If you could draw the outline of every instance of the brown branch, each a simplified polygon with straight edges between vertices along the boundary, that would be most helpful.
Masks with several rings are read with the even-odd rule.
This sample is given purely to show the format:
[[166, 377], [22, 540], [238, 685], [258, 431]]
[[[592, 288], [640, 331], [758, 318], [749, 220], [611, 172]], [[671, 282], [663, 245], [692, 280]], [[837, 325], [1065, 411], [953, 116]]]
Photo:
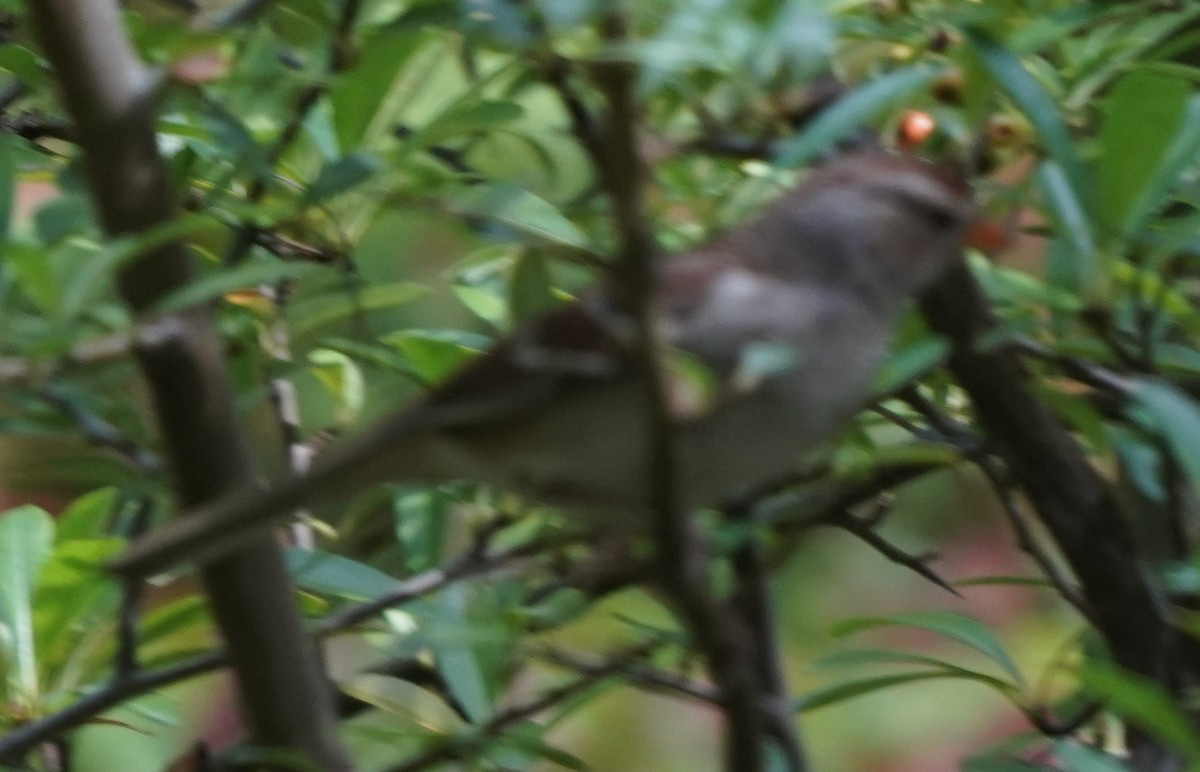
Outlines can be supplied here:
[[[644, 402], [652, 444], [649, 455], [649, 501], [654, 516], [653, 531], [657, 548], [655, 569], [657, 583], [680, 615], [705, 658], [721, 693], [727, 722], [725, 768], [731, 772], [758, 772], [761, 768], [764, 723], [760, 709], [761, 694], [753, 660], [753, 646], [742, 620], [722, 605], [712, 592], [708, 572], [708, 553], [696, 525], [676, 502], [674, 428], [668, 411], [658, 358], [653, 302], [656, 283], [654, 260], [657, 250], [653, 234], [644, 212], [643, 189], [645, 173], [637, 142], [638, 111], [634, 92], [636, 72], [630, 62], [614, 59], [594, 64], [590, 73], [607, 101], [608, 113], [600, 124], [590, 118], [579, 99], [551, 74], [552, 82], [562, 94], [578, 138], [591, 155], [602, 185], [610, 199], [620, 247], [615, 288], [626, 312], [634, 320], [637, 334], [633, 353], [645, 383]], [[616, 56], [627, 38], [626, 18], [613, 7], [602, 22], [604, 36]]]
[[[950, 368], [971, 398], [983, 429], [1023, 488], [1081, 584], [1090, 619], [1107, 642], [1117, 663], [1176, 693], [1196, 676], [1185, 660], [1183, 646], [1162, 595], [1136, 551], [1134, 537], [1115, 500], [1055, 414], [1029, 392], [1021, 366], [1009, 351], [980, 351], [975, 344], [992, 326], [985, 298], [964, 265], [951, 273], [921, 301], [931, 327], [953, 341]], [[1139, 744], [1153, 757], [1158, 747], [1145, 737], [1134, 743], [1136, 757]]]
[[[54, 66], [67, 109], [77, 129], [91, 191], [103, 228], [110, 237], [146, 231], [170, 221], [177, 212], [167, 169], [159, 156], [154, 131], [156, 82], [137, 58], [122, 27], [119, 9], [111, 0], [30, 0], [28, 5], [46, 55]], [[293, 748], [311, 756], [325, 770], [349, 768], [337, 735], [332, 696], [316, 650], [306, 633], [280, 548], [269, 535], [261, 535], [234, 553], [201, 569], [201, 577], [242, 685], [241, 694], [255, 743], [269, 747]], [[143, 336], [135, 352], [153, 395], [157, 415], [183, 504], [191, 506], [248, 484], [254, 466], [241, 433], [219, 343], [207, 309], [195, 309], [177, 316], [154, 337]], [[118, 279], [120, 293], [134, 311], [144, 311], [192, 279], [190, 256], [180, 242], [170, 242], [147, 251], [123, 270]]]

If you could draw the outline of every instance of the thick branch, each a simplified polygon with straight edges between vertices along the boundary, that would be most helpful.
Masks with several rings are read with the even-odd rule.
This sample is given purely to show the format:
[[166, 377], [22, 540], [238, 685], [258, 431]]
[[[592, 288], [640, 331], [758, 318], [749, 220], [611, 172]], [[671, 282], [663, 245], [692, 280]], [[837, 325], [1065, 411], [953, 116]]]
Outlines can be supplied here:
[[[56, 70], [66, 106], [77, 128], [93, 197], [103, 229], [111, 236], [140, 232], [168, 222], [176, 213], [167, 170], [158, 155], [154, 132], [154, 78], [138, 61], [122, 28], [118, 7], [110, 0], [33, 0], [28, 3], [46, 54]], [[310, 754], [325, 770], [348, 768], [336, 736], [333, 700], [315, 648], [306, 635], [280, 549], [269, 536], [262, 536], [237, 552], [202, 569], [202, 578], [238, 673], [255, 743], [267, 746], [294, 748]], [[163, 437], [184, 505], [194, 505], [248, 483], [253, 467], [234, 409], [221, 348], [206, 310], [197, 309], [177, 317], [137, 348], [137, 356], [152, 391]], [[141, 312], [189, 281], [193, 271], [184, 245], [174, 241], [147, 252], [119, 275], [119, 289], [131, 308]]]
[[971, 398], [983, 428], [1026, 493], [1080, 582], [1092, 621], [1103, 636], [1118, 663], [1177, 693], [1187, 679], [1178, 639], [1165, 604], [1136, 552], [1134, 537], [1110, 493], [1054, 413], [1031, 394], [1025, 384], [1025, 375], [1015, 357], [1006, 350], [978, 350], [974, 344], [991, 325], [984, 296], [964, 266], [954, 271], [923, 299], [923, 310], [932, 328], [955, 343], [949, 366]]

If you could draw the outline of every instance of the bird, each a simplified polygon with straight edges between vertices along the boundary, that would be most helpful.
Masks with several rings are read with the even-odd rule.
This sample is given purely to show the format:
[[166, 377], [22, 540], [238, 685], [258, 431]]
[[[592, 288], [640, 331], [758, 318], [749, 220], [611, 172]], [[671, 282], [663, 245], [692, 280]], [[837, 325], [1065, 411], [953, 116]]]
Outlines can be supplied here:
[[[909, 298], [922, 292], [958, 260], [980, 218], [964, 178], [916, 157], [873, 151], [828, 161], [757, 216], [697, 249], [658, 260], [650, 302], [651, 332], [672, 451], [672, 502], [686, 510], [717, 504], [795, 469], [800, 457], [830, 439], [869, 399], [874, 375], [888, 348], [892, 328]], [[181, 562], [212, 561], [298, 507], [342, 498], [369, 485], [466, 479], [491, 484], [570, 511], [597, 523], [643, 517], [653, 500], [655, 427], [643, 359], [635, 355], [639, 331], [615, 287], [602, 286], [518, 327], [426, 394], [319, 457], [307, 474], [234, 490], [139, 538], [109, 566], [120, 575], [144, 577]]]

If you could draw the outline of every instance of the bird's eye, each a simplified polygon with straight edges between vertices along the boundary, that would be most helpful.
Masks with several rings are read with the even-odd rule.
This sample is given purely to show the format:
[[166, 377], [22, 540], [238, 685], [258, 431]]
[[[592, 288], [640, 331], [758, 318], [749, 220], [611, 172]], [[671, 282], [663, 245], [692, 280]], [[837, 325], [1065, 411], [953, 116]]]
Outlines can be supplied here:
[[958, 212], [934, 202], [926, 200], [918, 200], [910, 198], [908, 202], [915, 214], [923, 219], [936, 230], [947, 230], [961, 223], [962, 219]]

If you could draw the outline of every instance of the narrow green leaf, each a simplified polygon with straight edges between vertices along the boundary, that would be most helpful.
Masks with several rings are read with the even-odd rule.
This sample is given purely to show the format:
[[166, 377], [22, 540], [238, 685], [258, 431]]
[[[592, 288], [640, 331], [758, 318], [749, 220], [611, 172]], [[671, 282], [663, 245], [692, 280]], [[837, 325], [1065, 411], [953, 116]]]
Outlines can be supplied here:
[[31, 706], [38, 697], [39, 683], [33, 608], [34, 591], [43, 565], [51, 552], [54, 528], [52, 516], [40, 507], [25, 505], [0, 514], [0, 659], [5, 663], [5, 691], [8, 702]]
[[1108, 708], [1185, 754], [1192, 764], [1200, 763], [1200, 737], [1189, 718], [1182, 712], [1170, 695], [1157, 685], [1137, 675], [1108, 664], [1092, 661], [1079, 671], [1080, 680], [1089, 691], [1104, 700]]
[[1141, 379], [1136, 381], [1129, 395], [1133, 400], [1132, 417], [1139, 423], [1165, 440], [1171, 449], [1176, 460], [1195, 484], [1200, 484], [1200, 408], [1192, 399], [1168, 382], [1154, 379]]
[[850, 619], [836, 626], [833, 633], [839, 637], [857, 633], [863, 630], [888, 626], [903, 626], [924, 629], [957, 641], [985, 655], [997, 664], [1020, 685], [1023, 681], [1018, 669], [1003, 647], [988, 628], [977, 620], [964, 614], [947, 611], [922, 611], [888, 617], [877, 617]]
[[776, 163], [787, 168], [800, 167], [833, 148], [836, 142], [850, 135], [888, 110], [908, 100], [916, 93], [925, 88], [944, 72], [943, 67], [923, 63], [900, 69], [858, 87], [825, 110], [796, 137], [783, 145], [777, 154]]
[[17, 182], [17, 167], [16, 150], [17, 138], [6, 131], [0, 138], [0, 243], [7, 242], [11, 231], [13, 206]]
[[181, 310], [190, 306], [205, 303], [235, 291], [255, 288], [264, 284], [274, 284], [285, 280], [298, 278], [325, 269], [321, 266], [306, 263], [286, 262], [272, 258], [252, 260], [232, 268], [222, 269], [194, 281], [169, 295], [158, 303], [155, 310], [159, 313], [168, 313]]
[[294, 335], [307, 334], [340, 320], [366, 311], [391, 308], [406, 304], [425, 296], [429, 292], [425, 286], [408, 282], [396, 282], [367, 287], [359, 291], [333, 293], [291, 304], [286, 311]]
[[939, 670], [935, 671], [921, 671], [872, 677], [843, 682], [815, 690], [794, 701], [793, 709], [798, 712], [808, 712], [859, 696], [895, 686], [927, 680], [950, 678], [952, 674]]
[[498, 125], [516, 120], [524, 114], [524, 108], [514, 102], [485, 100], [471, 103], [459, 103], [424, 127], [414, 139], [422, 145], [433, 144], [451, 137], [492, 129]]
[[346, 192], [366, 181], [384, 168], [382, 162], [369, 154], [355, 152], [326, 164], [322, 167], [317, 176], [305, 192], [304, 202], [310, 204], [331, 198]]
[[1086, 301], [1103, 297], [1107, 288], [1107, 276], [1102, 269], [1095, 239], [1094, 229], [1087, 216], [1082, 201], [1060, 165], [1054, 161], [1048, 160], [1040, 164], [1036, 173], [1036, 178], [1045, 197], [1049, 211], [1057, 226], [1058, 236], [1070, 247], [1067, 271], [1070, 281], [1066, 288], [1075, 292]]
[[[450, 635], [439, 641], [435, 651], [438, 670], [472, 722], [476, 724], [482, 723], [492, 711], [491, 701], [482, 669], [468, 638], [463, 635]], [[436, 597], [439, 614], [454, 630], [466, 631], [471, 628], [466, 618], [466, 592], [462, 585], [452, 585], [442, 590]]]
[[370, 673], [360, 673], [339, 684], [340, 689], [349, 695], [366, 703], [393, 714], [406, 717], [420, 723], [425, 731], [434, 731], [448, 734], [463, 728], [463, 721], [446, 703], [445, 699], [416, 684], [394, 677]]
[[500, 183], [474, 186], [456, 199], [452, 206], [465, 214], [482, 217], [507, 225], [521, 232], [549, 242], [579, 249], [586, 249], [588, 245], [587, 237], [552, 204], [524, 189], [512, 184]]
[[1059, 110], [1057, 102], [1030, 73], [1013, 53], [978, 30], [968, 30], [967, 37], [978, 52], [983, 64], [993, 77], [996, 84], [1007, 93], [1033, 124], [1046, 150], [1062, 171], [1075, 199], [1081, 202], [1084, 210], [1090, 211], [1090, 203], [1085, 194], [1091, 190], [1085, 171], [1076, 151], [1076, 145]]

